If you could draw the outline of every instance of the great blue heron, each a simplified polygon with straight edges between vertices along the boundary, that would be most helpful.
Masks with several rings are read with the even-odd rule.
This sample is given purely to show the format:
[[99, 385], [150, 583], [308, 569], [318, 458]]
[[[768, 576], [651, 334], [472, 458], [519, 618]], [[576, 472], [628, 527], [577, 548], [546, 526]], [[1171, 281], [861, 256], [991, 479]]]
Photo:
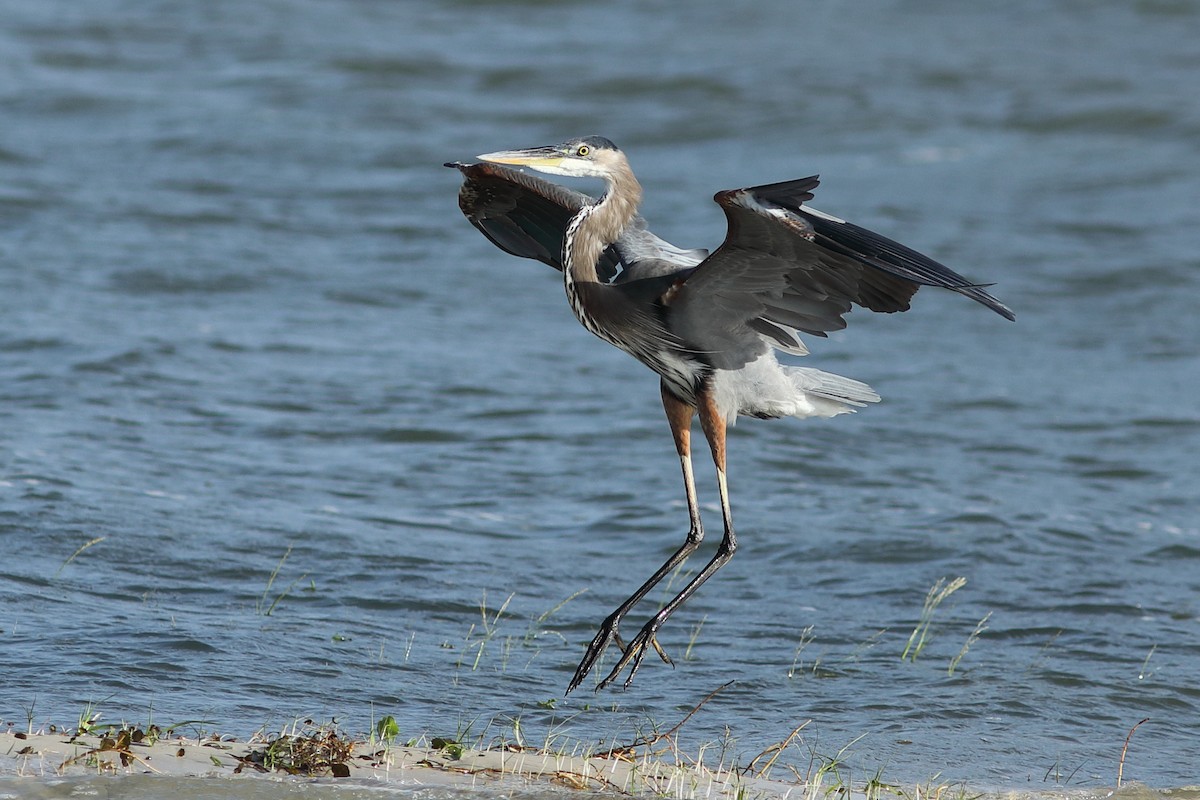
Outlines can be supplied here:
[[[624, 651], [597, 689], [607, 687], [628, 667], [628, 688], [649, 646], [668, 664], [672, 663], [655, 636], [663, 624], [734, 552], [736, 545], [726, 482], [726, 428], [740, 414], [762, 418], [833, 416], [880, 399], [867, 384], [814, 369], [779, 364], [774, 350], [803, 356], [808, 352], [796, 331], [822, 336], [845, 325], [843, 316], [855, 304], [877, 312], [905, 311], [920, 285], [940, 286], [970, 297], [1012, 321], [1014, 314], [982, 288], [944, 266], [889, 239], [804, 205], [819, 182], [816, 177], [721, 192], [714, 196], [728, 218], [727, 238], [715, 252], [678, 249], [648, 231], [637, 211], [643, 192], [623, 152], [605, 137], [591, 136], [556, 145], [481, 154], [479, 164], [447, 163], [466, 177], [458, 198], [463, 212], [493, 243], [511, 254], [537, 259], [562, 270], [569, 304], [583, 327], [642, 362], [660, 375], [661, 397], [682, 468], [690, 525], [685, 541], [648, 580], [603, 621], [566, 690], [576, 689], [612, 641]], [[715, 465], [725, 534], [714, 556], [687, 585], [658, 611], [626, 646], [617, 628], [629, 611], [700, 546], [703, 535], [690, 455], [690, 427], [697, 414]], [[522, 166], [555, 175], [604, 179], [608, 189], [599, 200], [500, 165]]]

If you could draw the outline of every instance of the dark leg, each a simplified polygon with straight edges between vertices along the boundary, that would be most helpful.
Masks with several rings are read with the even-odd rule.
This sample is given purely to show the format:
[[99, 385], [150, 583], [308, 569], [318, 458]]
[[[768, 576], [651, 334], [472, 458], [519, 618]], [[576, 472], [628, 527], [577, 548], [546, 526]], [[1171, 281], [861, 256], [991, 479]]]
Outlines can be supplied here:
[[[623, 656], [606, 678], [601, 681], [598, 688], [606, 688], [627, 666], [631, 670], [623, 685], [628, 688], [641, 664], [647, 644], [659, 650], [655, 635], [669, 617], [714, 573], [730, 559], [736, 549], [736, 540], [733, 529], [727, 488], [725, 448], [726, 426], [724, 418], [719, 414], [709, 390], [705, 386], [698, 396], [701, 427], [708, 441], [716, 468], [724, 526], [724, 536], [714, 557], [684, 589], [649, 620], [625, 650]], [[689, 506], [694, 509], [694, 492], [689, 491]], [[694, 526], [698, 520], [698, 512], [694, 512]]]
[[[651, 590], [686, 559], [699, 545], [704, 535], [697, 501], [690, 455], [690, 428], [695, 409], [676, 398], [664, 385], [661, 390], [664, 407], [681, 463], [690, 518], [690, 528], [684, 543], [639, 589], [619, 606], [602, 624], [598, 633], [590, 644], [567, 689], [568, 694], [579, 686], [610, 643], [614, 641], [625, 650], [618, 633], [619, 624], [626, 614]], [[647, 643], [656, 650], [666, 663], [672, 663], [653, 637], [641, 637], [643, 648]]]

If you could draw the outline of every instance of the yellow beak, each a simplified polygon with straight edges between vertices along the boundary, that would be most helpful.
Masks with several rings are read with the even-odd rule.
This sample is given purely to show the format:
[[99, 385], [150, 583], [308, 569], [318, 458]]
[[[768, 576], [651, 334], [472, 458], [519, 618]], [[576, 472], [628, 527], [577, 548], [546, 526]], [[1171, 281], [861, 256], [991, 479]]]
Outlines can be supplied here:
[[553, 168], [559, 166], [563, 160], [563, 154], [558, 148], [546, 146], [517, 150], [498, 151], [477, 156], [480, 161], [509, 165], [526, 166], [536, 168]]

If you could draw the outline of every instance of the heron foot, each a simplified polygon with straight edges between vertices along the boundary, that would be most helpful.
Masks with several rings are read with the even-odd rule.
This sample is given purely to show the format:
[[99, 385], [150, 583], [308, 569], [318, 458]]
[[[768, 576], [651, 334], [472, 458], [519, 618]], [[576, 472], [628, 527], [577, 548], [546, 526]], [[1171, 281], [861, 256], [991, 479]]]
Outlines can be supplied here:
[[622, 650], [626, 649], [618, 631], [621, 615], [615, 612], [604, 620], [599, 630], [589, 645], [568, 686], [565, 694], [569, 694], [579, 686], [610, 644], [615, 642]]
[[[622, 652], [622, 657], [613, 673], [597, 686], [597, 690], [604, 688], [636, 657], [634, 672], [640, 664], [646, 645], [649, 644], [666, 664], [674, 667], [673, 661], [658, 642], [655, 636], [658, 626], [655, 619], [647, 624], [634, 640], [627, 645], [618, 631], [622, 616], [615, 613], [603, 622], [599, 630], [588, 647], [566, 691], [567, 695], [578, 688], [596, 664], [609, 645], [615, 643]], [[632, 673], [625, 684], [627, 688], [632, 678]]]
[[622, 657], [610, 672], [597, 686], [597, 691], [605, 688], [614, 682], [625, 669], [629, 667], [629, 673], [622, 686], [627, 689], [631, 684], [635, 675], [639, 669], [647, 650], [647, 646], [651, 647], [668, 666], [674, 667], [674, 663], [658, 642], [656, 635], [661, 622], [657, 617], [650, 620], [624, 650]]

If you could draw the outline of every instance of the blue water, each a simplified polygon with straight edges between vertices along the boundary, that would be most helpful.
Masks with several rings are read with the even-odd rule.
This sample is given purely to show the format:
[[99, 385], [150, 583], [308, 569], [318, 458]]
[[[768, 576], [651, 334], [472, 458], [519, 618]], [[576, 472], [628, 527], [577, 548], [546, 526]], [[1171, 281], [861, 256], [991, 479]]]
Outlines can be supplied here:
[[[514, 717], [527, 739], [629, 740], [637, 728], [672, 725], [714, 688], [734, 680], [682, 729], [685, 748], [732, 737], [729, 755], [744, 762], [809, 719], [791, 759], [800, 769], [845, 747], [855, 777], [1035, 788], [1113, 785], [1125, 732], [1138, 721], [1123, 776], [1162, 787], [1195, 783], [1200, 706], [1200, 287], [1196, 232], [1200, 223], [1200, 6], [1188, 2], [959, 4], [954, 2], [689, 4], [304, 0], [254, 3], [9, 0], [0, 35], [0, 719], [19, 726], [72, 725], [91, 702], [104, 721], [181, 722], [240, 736], [312, 716], [362, 732], [380, 715], [395, 715], [403, 733], [511, 739]], [[629, 692], [561, 694], [597, 623], [681, 542], [687, 523], [677, 465], [650, 372], [578, 328], [553, 271], [495, 250], [457, 212], [458, 175], [441, 162], [588, 133], [606, 134], [626, 150], [648, 193], [644, 213], [658, 233], [684, 247], [717, 246], [725, 229], [714, 191], [821, 173], [816, 207], [904, 241], [993, 288], [1019, 315], [1011, 324], [956, 295], [923, 290], [907, 315], [852, 314], [848, 331], [814, 342], [806, 363], [871, 383], [885, 402], [832, 422], [741, 422], [730, 439], [730, 480], [742, 549], [661, 634], [677, 668], [648, 661]], [[935, 612], [930, 639], [915, 663], [900, 659], [930, 585], [960, 575], [968, 581]], [[697, 463], [710, 528], [718, 527], [712, 469]], [[985, 630], [949, 669], [985, 616]]]

